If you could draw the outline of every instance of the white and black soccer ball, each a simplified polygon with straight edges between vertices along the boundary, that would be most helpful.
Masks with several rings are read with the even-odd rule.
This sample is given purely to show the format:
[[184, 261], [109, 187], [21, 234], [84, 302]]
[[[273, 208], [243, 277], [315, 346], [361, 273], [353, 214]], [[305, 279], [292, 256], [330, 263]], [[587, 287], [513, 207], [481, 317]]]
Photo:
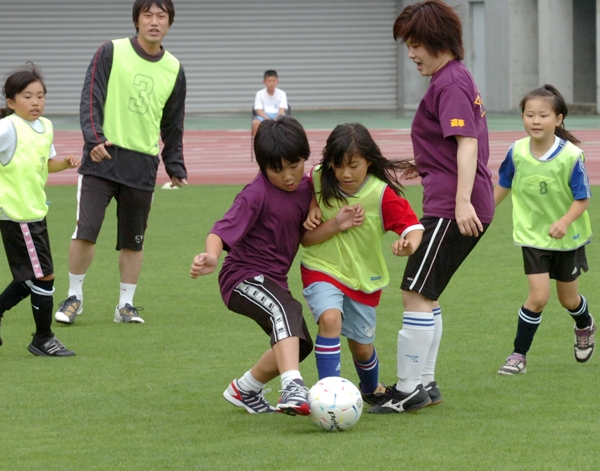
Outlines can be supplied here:
[[357, 423], [361, 416], [363, 408], [363, 402], [361, 394], [357, 387], [349, 380], [339, 377], [328, 377], [320, 380], [311, 388], [308, 395], [308, 399], [310, 406], [310, 419], [316, 426], [328, 432], [343, 431], [348, 429]]

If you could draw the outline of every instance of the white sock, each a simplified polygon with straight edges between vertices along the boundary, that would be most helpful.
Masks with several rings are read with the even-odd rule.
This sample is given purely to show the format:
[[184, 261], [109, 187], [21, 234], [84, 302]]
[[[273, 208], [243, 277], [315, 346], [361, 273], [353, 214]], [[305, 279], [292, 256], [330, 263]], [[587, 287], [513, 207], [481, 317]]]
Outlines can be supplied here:
[[241, 378], [237, 380], [238, 385], [245, 391], [249, 391], [258, 392], [262, 390], [265, 384], [260, 382], [253, 377], [249, 369]]
[[83, 301], [83, 282], [86, 274], [76, 275], [69, 272], [69, 284], [68, 297], [75, 296], [81, 301]]
[[283, 373], [280, 376], [282, 388], [286, 388], [285, 387], [290, 381], [295, 380], [301, 380], [302, 382], [302, 377], [299, 371], [300, 370], [289, 370]]
[[127, 303], [133, 306], [133, 299], [137, 285], [135, 284], [120, 283], [119, 308], [123, 308]]
[[424, 386], [435, 380], [435, 367], [442, 335], [443, 328], [441, 307], [433, 308], [434, 330], [434, 334], [430, 349], [424, 367], [422, 378], [422, 382]]
[[413, 392], [421, 382], [422, 374], [434, 334], [434, 324], [433, 313], [429, 312], [411, 312], [405, 311], [403, 315], [403, 327], [398, 336], [397, 365], [397, 372], [398, 380], [396, 388], [401, 391], [407, 393]]

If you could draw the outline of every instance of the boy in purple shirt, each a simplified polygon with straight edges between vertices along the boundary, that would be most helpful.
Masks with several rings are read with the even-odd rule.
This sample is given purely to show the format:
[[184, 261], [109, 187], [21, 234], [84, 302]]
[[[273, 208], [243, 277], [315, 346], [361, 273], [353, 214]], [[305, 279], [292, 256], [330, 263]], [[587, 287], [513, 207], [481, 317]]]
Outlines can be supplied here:
[[[190, 272], [193, 279], [213, 272], [223, 250], [229, 251], [218, 277], [223, 301], [230, 310], [253, 319], [271, 338], [271, 346], [253, 367], [240, 378], [233, 380], [223, 394], [229, 402], [252, 413], [282, 412], [291, 415], [308, 415], [310, 410], [307, 398], [308, 391], [299, 372], [299, 363], [309, 355], [314, 345], [302, 314], [302, 306], [290, 293], [287, 282], [287, 275], [305, 232], [303, 224], [307, 217], [312, 195], [308, 178], [304, 172], [304, 163], [310, 154], [309, 144], [303, 128], [293, 117], [285, 116], [277, 120], [266, 120], [259, 125], [253, 146], [260, 171], [256, 178], [240, 192], [223, 218], [215, 223], [206, 240], [206, 251], [194, 257]], [[361, 223], [354, 208], [344, 207], [330, 224], [323, 224], [309, 236], [312, 244]], [[264, 398], [264, 385], [281, 374], [282, 393], [276, 409]]]

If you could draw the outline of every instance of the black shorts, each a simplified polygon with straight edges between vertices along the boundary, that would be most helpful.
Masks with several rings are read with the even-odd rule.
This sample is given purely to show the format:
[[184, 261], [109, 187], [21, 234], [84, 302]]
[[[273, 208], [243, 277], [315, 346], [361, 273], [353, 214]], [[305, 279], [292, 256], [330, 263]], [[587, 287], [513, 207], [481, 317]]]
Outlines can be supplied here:
[[43, 278], [54, 273], [47, 226], [45, 217], [42, 221], [26, 223], [21, 223], [12, 221], [0, 220], [0, 230], [12, 276], [14, 280], [19, 282]]
[[454, 274], [483, 236], [489, 224], [483, 224], [484, 230], [478, 237], [462, 235], [455, 220], [432, 217], [425, 217], [420, 220], [424, 227], [423, 239], [416, 252], [408, 258], [401, 286], [402, 290], [418, 292], [430, 300], [437, 301], [445, 289]]
[[250, 318], [257, 322], [264, 332], [271, 337], [271, 347], [277, 342], [290, 337], [298, 337], [300, 341], [300, 350], [299, 361], [305, 359], [312, 351], [313, 343], [306, 323], [302, 314], [302, 305], [286, 290], [271, 280], [260, 275], [246, 280], [239, 284], [232, 293], [228, 307], [232, 311]]
[[568, 251], [557, 251], [547, 250], [529, 247], [522, 247], [525, 275], [548, 273], [550, 278], [561, 282], [571, 282], [577, 279], [580, 275], [581, 271], [588, 272], [588, 265], [584, 245], [574, 250]]
[[140, 252], [143, 248], [143, 243], [153, 196], [153, 192], [141, 190], [91, 175], [82, 175], [79, 177], [78, 192], [77, 226], [72, 238], [85, 240], [95, 243], [100, 232], [105, 215], [105, 211], [114, 196], [117, 203], [117, 213], [118, 229], [116, 249], [121, 250], [122, 248]]

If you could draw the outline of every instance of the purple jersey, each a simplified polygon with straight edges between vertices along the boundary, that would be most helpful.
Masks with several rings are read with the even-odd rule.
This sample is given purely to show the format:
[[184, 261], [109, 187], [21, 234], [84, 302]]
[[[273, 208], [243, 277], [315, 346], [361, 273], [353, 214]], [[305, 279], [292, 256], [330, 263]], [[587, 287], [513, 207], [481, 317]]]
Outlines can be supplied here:
[[457, 60], [452, 60], [433, 75], [427, 91], [420, 103], [412, 124], [411, 135], [416, 164], [422, 178], [423, 192], [423, 215], [451, 219], [455, 219], [455, 200], [458, 176], [457, 167], [457, 150], [458, 146], [455, 136], [472, 137], [478, 139], [478, 156], [477, 169], [471, 197], [471, 201], [479, 218], [482, 223], [491, 223], [494, 212], [494, 202], [491, 172], [487, 167], [489, 156], [488, 132], [484, 108], [479, 93], [471, 75], [462, 62]]
[[230, 296], [234, 288], [245, 279], [260, 275], [267, 277], [288, 291], [287, 275], [294, 259], [304, 232], [303, 224], [307, 216], [311, 199], [311, 190], [308, 177], [304, 177], [295, 191], [289, 192], [279, 189], [270, 183], [267, 177], [260, 174], [237, 195], [231, 207], [221, 220], [217, 221], [210, 232], [221, 238], [228, 253], [223, 263], [219, 276], [219, 282], [223, 300], [228, 306]]

